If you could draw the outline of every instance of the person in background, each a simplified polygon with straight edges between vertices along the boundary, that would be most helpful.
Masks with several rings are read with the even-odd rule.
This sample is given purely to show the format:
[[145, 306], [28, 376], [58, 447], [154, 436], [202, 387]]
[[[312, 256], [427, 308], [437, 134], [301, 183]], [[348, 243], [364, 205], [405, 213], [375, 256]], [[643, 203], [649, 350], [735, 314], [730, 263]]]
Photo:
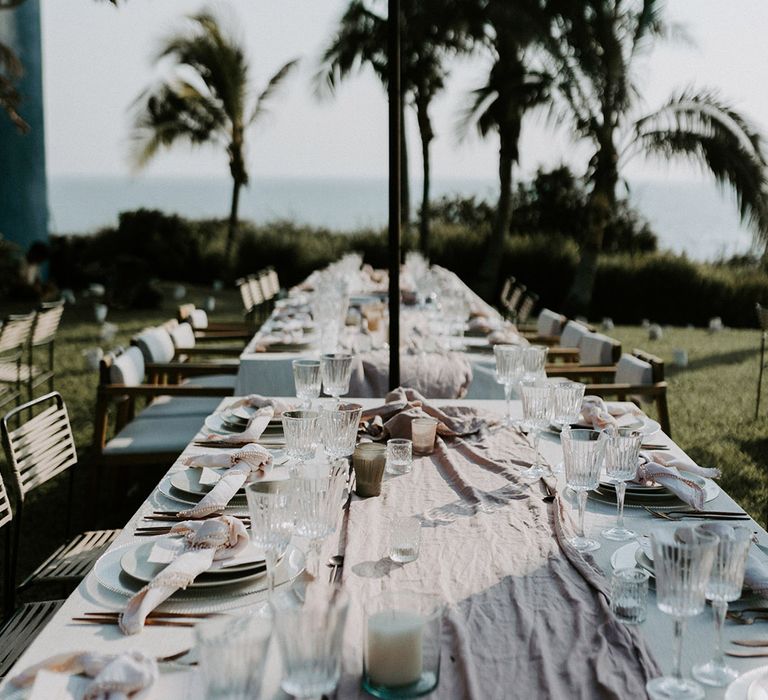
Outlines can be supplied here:
[[19, 262], [17, 283], [12, 292], [13, 297], [19, 299], [33, 299], [44, 301], [56, 298], [57, 292], [56, 286], [50, 282], [43, 279], [42, 270], [44, 263], [50, 259], [50, 249], [46, 243], [39, 241], [34, 241], [25, 255]]

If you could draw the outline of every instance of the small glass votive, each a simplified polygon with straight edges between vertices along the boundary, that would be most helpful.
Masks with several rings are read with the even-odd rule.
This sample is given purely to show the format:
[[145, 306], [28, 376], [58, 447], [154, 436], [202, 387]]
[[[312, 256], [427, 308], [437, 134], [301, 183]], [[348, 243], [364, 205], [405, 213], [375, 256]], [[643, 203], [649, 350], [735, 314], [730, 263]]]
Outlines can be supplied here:
[[409, 473], [412, 468], [412, 441], [408, 439], [403, 439], [398, 438], [388, 440], [386, 447], [386, 472], [397, 475]]
[[437, 596], [406, 591], [383, 593], [366, 603], [366, 622], [363, 685], [365, 691], [377, 698], [413, 698], [426, 695], [436, 688], [439, 682], [443, 604]]
[[414, 419], [411, 424], [412, 430], [412, 449], [415, 454], [426, 455], [433, 453], [436, 436], [436, 430], [438, 421], [430, 417]]
[[355, 448], [352, 459], [353, 467], [355, 471], [355, 492], [362, 497], [380, 496], [381, 491], [381, 485], [387, 459], [387, 447], [379, 443], [361, 443]]
[[412, 516], [405, 517], [397, 517], [393, 519], [390, 534], [390, 548], [389, 555], [391, 560], [398, 563], [404, 563], [415, 561], [419, 555], [421, 536], [421, 523], [418, 517]]
[[199, 623], [195, 628], [196, 645], [204, 688], [203, 693], [204, 697], [211, 700], [249, 700], [260, 696], [264, 666], [272, 630], [272, 615], [268, 605], [235, 619], [229, 616], [215, 618]]
[[627, 624], [638, 624], [645, 621], [647, 613], [647, 602], [649, 583], [649, 575], [647, 571], [636, 568], [625, 568], [614, 571], [611, 581], [611, 610], [620, 622]]

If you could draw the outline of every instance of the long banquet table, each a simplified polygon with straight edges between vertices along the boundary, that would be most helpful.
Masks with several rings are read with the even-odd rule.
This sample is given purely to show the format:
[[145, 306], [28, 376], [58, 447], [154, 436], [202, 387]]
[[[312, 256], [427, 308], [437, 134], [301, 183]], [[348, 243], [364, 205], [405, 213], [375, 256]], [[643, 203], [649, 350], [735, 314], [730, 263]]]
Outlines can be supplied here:
[[[410, 476], [387, 478], [381, 498], [367, 499], [352, 498], [348, 517], [325, 544], [321, 562], [337, 551], [341, 537], [347, 547], [342, 581], [353, 597], [344, 643], [344, 672], [337, 696], [341, 698], [364, 696], [358, 688], [361, 662], [360, 596], [395, 588], [439, 591], [448, 603], [447, 624], [455, 624], [457, 618], [472, 613], [474, 600], [480, 610], [482, 598], [510, 574], [505, 565], [519, 566], [512, 555], [498, 549], [505, 532], [488, 529], [486, 518], [501, 518], [514, 512], [510, 506], [511, 474], [524, 467], [511, 464], [507, 473], [486, 474], [485, 490], [479, 490], [476, 510], [464, 511], [449, 479], [445, 490], [418, 488], [428, 475], [424, 470], [439, 469], [433, 457], [418, 459]], [[524, 593], [495, 610], [499, 616], [481, 620], [478, 634], [487, 635], [487, 643], [444, 648], [442, 681], [433, 697], [446, 698], [481, 697], [533, 698], [524, 675], [548, 669], [553, 683], [568, 681], [569, 663], [591, 650], [570, 649], [568, 654], [560, 656], [571, 642], [566, 632], [563, 647], [552, 647], [550, 659], [529, 658], [530, 649], [522, 643], [514, 648], [498, 650], [502, 627], [514, 611], [532, 603]], [[77, 588], [8, 675], [60, 652], [79, 650], [113, 652], [136, 648], [155, 656], [172, 654], [193, 645], [193, 632], [188, 628], [147, 627], [138, 636], [123, 637], [116, 627], [74, 624], [71, 617], [107, 607], [118, 610], [126, 600], [100, 589], [91, 572]], [[422, 520], [422, 554], [417, 562], [394, 566], [387, 558], [387, 533], [381, 524], [415, 505]], [[647, 620], [638, 630], [663, 671], [668, 671], [672, 654], [672, 620], [658, 611], [651, 592]], [[191, 700], [203, 699], [195, 670], [176, 670], [164, 672], [145, 700], [175, 698]], [[708, 612], [688, 622], [684, 645], [684, 669], [711, 656], [714, 641], [711, 617]], [[493, 685], [494, 679], [472, 679], [472, 655], [488, 656], [491, 651], [498, 655], [494, 662], [511, 665], [520, 680], [501, 689]], [[567, 601], [539, 600], [534, 606], [533, 624], [566, 630], [579, 622], [568, 618], [573, 611]], [[166, 502], [156, 490], [134, 515], [110, 550], [141, 540], [132, 533], [144, 515]], [[588, 501], [587, 530], [595, 537], [615, 520], [615, 506]], [[279, 689], [280, 659], [273, 638], [268, 657], [263, 698], [285, 697]], [[677, 524], [656, 520], [639, 508], [627, 508], [627, 526], [643, 535], [658, 527], [673, 527]], [[725, 625], [725, 639], [766, 637], [764, 622], [749, 626]], [[563, 458], [558, 436], [544, 434], [541, 447], [543, 457], [553, 466]], [[596, 565], [608, 575], [611, 569], [610, 557], [621, 544], [602, 540], [602, 548], [593, 554]], [[433, 405], [462, 405], [503, 414], [502, 401], [433, 401]], [[740, 507], [723, 491], [705, 508], [736, 511]], [[600, 689], [572, 686], [567, 697], [601, 697]], [[728, 659], [741, 672], [764, 665], [760, 659]], [[753, 521], [748, 521], [762, 545], [768, 545], [768, 534]], [[528, 524], [509, 515], [506, 526], [523, 533]], [[525, 491], [531, 502], [544, 494], [537, 481]], [[16, 697], [6, 681], [0, 690], [0, 698]], [[723, 698], [723, 689], [707, 689], [707, 698]], [[365, 408], [380, 405], [380, 400], [360, 399]], [[682, 457], [683, 452], [664, 436], [674, 454]], [[521, 403], [513, 401], [513, 415], [521, 417]], [[201, 450], [189, 445], [184, 454]], [[564, 489], [561, 475], [558, 490]], [[433, 571], [426, 567], [437, 562]], [[452, 598], [459, 591], [462, 599]]]

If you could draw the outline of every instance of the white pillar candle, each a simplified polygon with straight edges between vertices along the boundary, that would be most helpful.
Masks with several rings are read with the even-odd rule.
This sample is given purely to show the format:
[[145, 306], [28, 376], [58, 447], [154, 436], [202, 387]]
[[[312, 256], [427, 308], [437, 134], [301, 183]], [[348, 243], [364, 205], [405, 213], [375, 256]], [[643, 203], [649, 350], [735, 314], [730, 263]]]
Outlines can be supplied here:
[[422, 654], [422, 642], [424, 622], [423, 617], [408, 611], [389, 610], [373, 614], [368, 620], [367, 653], [367, 674], [372, 684], [388, 687], [408, 685], [419, 680], [421, 676], [423, 663]]

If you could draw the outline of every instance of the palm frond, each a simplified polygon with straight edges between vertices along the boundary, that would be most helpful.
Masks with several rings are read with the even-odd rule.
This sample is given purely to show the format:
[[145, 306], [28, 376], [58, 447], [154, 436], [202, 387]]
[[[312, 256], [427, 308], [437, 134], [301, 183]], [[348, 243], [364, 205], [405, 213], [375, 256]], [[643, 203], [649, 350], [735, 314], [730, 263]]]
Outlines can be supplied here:
[[298, 66], [300, 59], [293, 59], [284, 64], [269, 80], [266, 87], [258, 96], [251, 116], [248, 121], [250, 125], [257, 120], [266, 110], [267, 104], [279, 87], [285, 78]]
[[742, 221], [749, 225], [760, 240], [768, 242], [768, 181], [766, 177], [766, 158], [762, 137], [753, 125], [712, 91], [696, 92], [690, 88], [671, 99], [657, 111], [637, 121], [635, 125], [635, 139], [638, 149], [648, 156], [669, 159], [680, 157], [692, 162], [713, 175], [717, 183], [734, 191]]
[[17, 56], [9, 46], [0, 43], [0, 110], [4, 110], [12, 122], [20, 131], [25, 132], [29, 130], [29, 126], [17, 111], [21, 101], [21, 95], [16, 87], [15, 82], [23, 75], [23, 67]]

